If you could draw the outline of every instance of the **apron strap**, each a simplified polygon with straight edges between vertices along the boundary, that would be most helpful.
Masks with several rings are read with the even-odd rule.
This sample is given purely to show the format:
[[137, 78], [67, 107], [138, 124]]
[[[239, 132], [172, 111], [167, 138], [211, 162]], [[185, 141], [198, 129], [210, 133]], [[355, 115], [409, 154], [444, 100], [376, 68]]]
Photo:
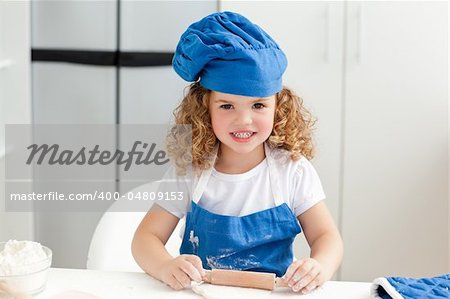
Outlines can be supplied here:
[[[205, 190], [210, 177], [213, 169], [212, 165], [209, 169], [205, 170], [203, 170], [197, 183], [195, 186], [193, 193], [192, 201], [197, 204], [201, 198], [202, 195], [204, 191]], [[216, 145], [212, 159], [213, 163], [214, 163], [217, 157], [218, 149], [218, 145]]]
[[272, 154], [272, 151], [269, 147], [265, 141], [264, 146], [264, 148], [269, 171], [269, 175], [272, 192], [275, 204], [275, 206], [279, 206], [285, 202], [282, 197], [280, 181], [279, 183], [279, 177], [280, 177], [277, 171], [276, 162]]

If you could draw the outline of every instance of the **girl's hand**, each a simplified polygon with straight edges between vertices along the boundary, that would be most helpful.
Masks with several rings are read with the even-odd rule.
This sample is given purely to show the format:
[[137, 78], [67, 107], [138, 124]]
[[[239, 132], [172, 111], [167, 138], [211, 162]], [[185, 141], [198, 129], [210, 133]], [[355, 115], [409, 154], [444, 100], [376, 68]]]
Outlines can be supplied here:
[[176, 290], [181, 290], [190, 286], [191, 284], [191, 280], [196, 280], [194, 281], [200, 282], [202, 278], [206, 273], [202, 266], [202, 261], [198, 256], [194, 255], [186, 255], [181, 255], [165, 263], [161, 267], [161, 280], [172, 288]]
[[306, 294], [324, 283], [326, 279], [322, 266], [318, 261], [312, 258], [306, 258], [294, 261], [289, 267], [283, 277], [288, 284], [295, 293], [299, 291], [303, 294]]

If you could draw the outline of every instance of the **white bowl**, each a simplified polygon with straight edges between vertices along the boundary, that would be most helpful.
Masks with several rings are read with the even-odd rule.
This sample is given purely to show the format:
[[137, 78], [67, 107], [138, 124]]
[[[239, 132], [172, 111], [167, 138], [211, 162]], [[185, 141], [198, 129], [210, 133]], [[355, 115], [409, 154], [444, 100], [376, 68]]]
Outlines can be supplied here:
[[[42, 246], [43, 249], [47, 256], [45, 259], [31, 264], [21, 265], [14, 270], [20, 273], [25, 273], [27, 274], [0, 276], [0, 281], [5, 281], [11, 289], [29, 294], [34, 295], [44, 290], [47, 280], [48, 269], [50, 268], [52, 259], [52, 252], [47, 246]], [[7, 242], [0, 242], [0, 251], [2, 251], [6, 243]], [[25, 268], [29, 271], [24, 270]]]

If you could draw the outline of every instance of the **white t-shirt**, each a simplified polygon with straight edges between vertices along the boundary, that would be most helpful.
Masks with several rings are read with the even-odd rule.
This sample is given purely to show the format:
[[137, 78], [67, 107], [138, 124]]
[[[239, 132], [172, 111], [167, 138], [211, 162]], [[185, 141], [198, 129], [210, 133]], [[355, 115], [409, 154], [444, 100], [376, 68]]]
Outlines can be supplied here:
[[[269, 171], [266, 159], [252, 169], [242, 174], [227, 174], [219, 172], [213, 169], [204, 192], [198, 204], [202, 208], [210, 212], [217, 214], [231, 216], [244, 216], [267, 209], [272, 208], [276, 206], [272, 192], [269, 176]], [[291, 160], [287, 151], [276, 149], [278, 155], [283, 156], [285, 162], [281, 162], [276, 161], [273, 165], [277, 168], [276, 171], [281, 189], [279, 194], [282, 199], [291, 209], [296, 217], [303, 213], [317, 203], [325, 198], [325, 195], [318, 175], [310, 161], [303, 157], [296, 161]], [[161, 202], [159, 204], [178, 218], [184, 217], [186, 213], [186, 208], [188, 203], [179, 205], [171, 205], [168, 209], [165, 203]], [[192, 188], [186, 186], [190, 194], [192, 194]]]

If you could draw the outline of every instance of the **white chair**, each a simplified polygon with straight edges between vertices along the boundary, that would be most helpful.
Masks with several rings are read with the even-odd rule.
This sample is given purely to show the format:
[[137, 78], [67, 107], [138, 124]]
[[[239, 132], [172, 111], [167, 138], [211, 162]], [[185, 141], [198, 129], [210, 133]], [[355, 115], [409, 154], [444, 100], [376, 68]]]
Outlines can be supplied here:
[[[131, 253], [131, 244], [135, 230], [147, 212], [113, 212], [116, 211], [123, 211], [127, 209], [120, 209], [121, 205], [127, 204], [127, 201], [117, 201], [107, 210], [100, 220], [93, 235], [90, 245], [87, 260], [87, 269], [99, 270], [122, 271], [142, 272], [142, 270], [136, 263]], [[179, 248], [181, 244], [181, 238], [180, 233], [184, 224], [184, 220], [181, 220], [177, 226], [166, 244], [166, 248], [171, 255], [175, 256], [179, 255]], [[145, 191], [148, 192], [157, 191], [158, 187], [158, 182], [154, 182], [142, 185], [128, 192], [134, 194]], [[148, 200], [148, 209], [150, 209], [152, 202]]]

